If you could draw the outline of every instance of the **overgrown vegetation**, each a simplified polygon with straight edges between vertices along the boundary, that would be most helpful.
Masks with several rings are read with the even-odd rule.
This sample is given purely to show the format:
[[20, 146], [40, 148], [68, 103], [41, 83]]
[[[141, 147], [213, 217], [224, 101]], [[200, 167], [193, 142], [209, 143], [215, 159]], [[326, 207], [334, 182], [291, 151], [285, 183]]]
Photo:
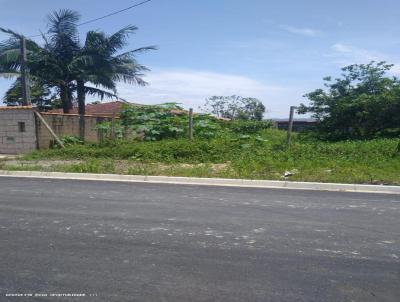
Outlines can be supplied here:
[[[35, 152], [24, 157], [36, 166], [40, 160], [66, 160], [65, 164], [53, 166], [44, 170], [52, 170], [75, 172], [113, 173], [159, 175], [264, 179], [273, 179], [282, 180], [286, 170], [294, 173], [289, 180], [359, 183], [382, 184], [400, 184], [400, 154], [396, 153], [397, 139], [381, 139], [333, 142], [324, 142], [316, 140], [305, 140], [297, 135], [293, 136], [293, 146], [287, 151], [285, 143], [286, 133], [275, 129], [266, 129], [247, 134], [237, 133], [224, 127], [214, 138], [197, 138], [192, 141], [185, 138], [167, 139], [156, 141], [126, 141], [108, 142], [101, 145], [70, 145], [65, 150], [57, 149]], [[68, 160], [82, 160], [80, 164], [68, 164]]]
[[343, 72], [341, 77], [333, 80], [330, 76], [325, 78], [327, 90], [319, 89], [305, 95], [310, 101], [310, 105], [302, 105], [299, 111], [301, 113], [305, 113], [309, 112], [320, 121], [317, 126], [315, 135], [321, 139], [335, 140], [352, 139], [370, 139], [380, 137], [400, 137], [400, 80], [395, 77], [391, 77], [387, 74], [393, 66], [384, 62], [375, 63], [375, 61], [368, 64], [357, 64], [348, 66], [342, 69]]
[[[120, 119], [116, 120], [113, 125], [111, 122], [105, 122], [98, 125], [96, 128], [102, 131], [106, 138], [112, 138], [112, 127], [114, 127], [114, 137], [118, 139], [153, 141], [165, 139], [175, 139], [188, 137], [188, 130], [189, 121], [188, 113], [176, 103], [165, 103], [165, 104], [149, 106], [126, 105], [121, 113]], [[231, 133], [240, 133], [244, 135], [257, 132], [271, 127], [271, 122], [265, 121], [250, 120], [250, 121], [237, 120], [230, 122], [220, 119], [208, 114], [195, 114], [193, 117], [193, 126], [194, 136], [199, 139], [208, 139]]]

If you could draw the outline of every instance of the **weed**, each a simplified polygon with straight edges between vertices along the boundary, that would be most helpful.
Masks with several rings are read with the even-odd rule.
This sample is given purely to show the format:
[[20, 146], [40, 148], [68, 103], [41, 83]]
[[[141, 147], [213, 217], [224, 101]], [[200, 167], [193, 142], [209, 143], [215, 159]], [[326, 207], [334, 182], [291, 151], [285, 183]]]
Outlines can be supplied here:
[[[166, 139], [158, 141], [120, 141], [101, 144], [72, 145], [64, 149], [58, 149], [37, 151], [24, 157], [29, 160], [38, 159], [81, 159], [85, 163], [58, 166], [59, 171], [101, 173], [115, 173], [114, 162], [121, 161], [129, 161], [132, 165], [118, 173], [153, 175], [162, 175], [262, 179], [281, 179], [285, 171], [298, 170], [289, 180], [384, 184], [400, 184], [400, 158], [394, 154], [399, 141], [395, 139], [377, 139], [365, 141], [353, 141], [329, 142], [310, 140], [294, 135], [291, 148], [287, 150], [285, 144], [286, 132], [274, 129], [265, 129], [252, 134], [234, 133], [230, 131], [225, 132], [221, 135], [206, 139], [197, 138], [192, 141], [184, 138], [176, 139]], [[216, 164], [226, 164], [226, 169], [215, 171], [211, 167]]]

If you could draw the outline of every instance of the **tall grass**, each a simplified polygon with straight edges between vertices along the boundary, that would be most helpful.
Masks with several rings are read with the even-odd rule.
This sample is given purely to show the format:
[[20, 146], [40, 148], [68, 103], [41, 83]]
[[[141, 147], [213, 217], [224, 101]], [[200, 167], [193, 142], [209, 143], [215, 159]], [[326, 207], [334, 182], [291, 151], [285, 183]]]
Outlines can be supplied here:
[[[266, 129], [255, 134], [245, 135], [226, 133], [212, 139], [196, 139], [192, 141], [185, 139], [175, 139], [150, 142], [124, 142], [108, 143], [101, 145], [76, 145], [61, 149], [57, 149], [38, 151], [24, 157], [29, 160], [48, 159], [81, 159], [85, 162], [68, 169], [75, 172], [114, 173], [115, 169], [112, 163], [116, 161], [123, 160], [132, 163], [141, 163], [141, 166], [134, 165], [121, 173], [154, 175], [158, 174], [207, 177], [215, 176], [222, 177], [261, 179], [281, 179], [285, 171], [289, 170], [295, 173], [290, 180], [336, 182], [391, 184], [400, 184], [400, 155], [395, 151], [398, 143], [397, 139], [379, 139], [364, 141], [325, 142], [305, 139], [295, 135], [293, 139], [293, 143], [289, 151], [285, 145], [285, 132], [273, 129]], [[222, 171], [213, 171], [198, 163], [213, 164], [227, 163], [226, 168]], [[169, 165], [174, 168], [160, 170], [154, 163]], [[189, 167], [182, 167], [177, 164], [193, 164]]]

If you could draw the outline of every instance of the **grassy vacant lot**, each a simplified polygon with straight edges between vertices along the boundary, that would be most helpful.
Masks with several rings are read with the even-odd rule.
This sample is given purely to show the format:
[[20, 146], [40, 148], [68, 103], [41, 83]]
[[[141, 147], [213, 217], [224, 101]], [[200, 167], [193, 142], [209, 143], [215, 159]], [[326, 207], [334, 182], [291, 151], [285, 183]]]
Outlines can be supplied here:
[[286, 151], [285, 142], [285, 132], [271, 129], [267, 129], [251, 135], [239, 135], [232, 133], [225, 133], [219, 137], [211, 139], [196, 139], [192, 141], [185, 139], [175, 139], [150, 142], [128, 142], [106, 143], [99, 145], [72, 145], [64, 149], [54, 149], [32, 153], [19, 160], [0, 162], [0, 168], [4, 169], [104, 173], [209, 177], [264, 179], [274, 179], [281, 180], [285, 171], [292, 171], [294, 175], [289, 177], [290, 180], [332, 182], [381, 184], [391, 184], [400, 185], [400, 154], [396, 153], [397, 139], [380, 139], [365, 141], [350, 141], [331, 143], [311, 140], [295, 135], [291, 149]]

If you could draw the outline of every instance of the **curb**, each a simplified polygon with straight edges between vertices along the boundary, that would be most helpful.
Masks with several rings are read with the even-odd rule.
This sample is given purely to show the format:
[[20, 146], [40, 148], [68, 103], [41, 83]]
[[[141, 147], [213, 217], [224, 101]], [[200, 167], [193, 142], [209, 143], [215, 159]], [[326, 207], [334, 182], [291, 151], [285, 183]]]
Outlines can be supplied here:
[[173, 177], [165, 176], [150, 176], [128, 175], [106, 174], [74, 173], [49, 172], [29, 171], [14, 171], [0, 170], [0, 177], [16, 177], [61, 179], [80, 180], [109, 181], [127, 182], [150, 183], [192, 185], [217, 186], [243, 187], [285, 189], [309, 190], [351, 192], [376, 193], [396, 194], [400, 194], [400, 186], [369, 185], [355, 184], [326, 183], [306, 182], [279, 181], [269, 180], [228, 179], [216, 178]]

